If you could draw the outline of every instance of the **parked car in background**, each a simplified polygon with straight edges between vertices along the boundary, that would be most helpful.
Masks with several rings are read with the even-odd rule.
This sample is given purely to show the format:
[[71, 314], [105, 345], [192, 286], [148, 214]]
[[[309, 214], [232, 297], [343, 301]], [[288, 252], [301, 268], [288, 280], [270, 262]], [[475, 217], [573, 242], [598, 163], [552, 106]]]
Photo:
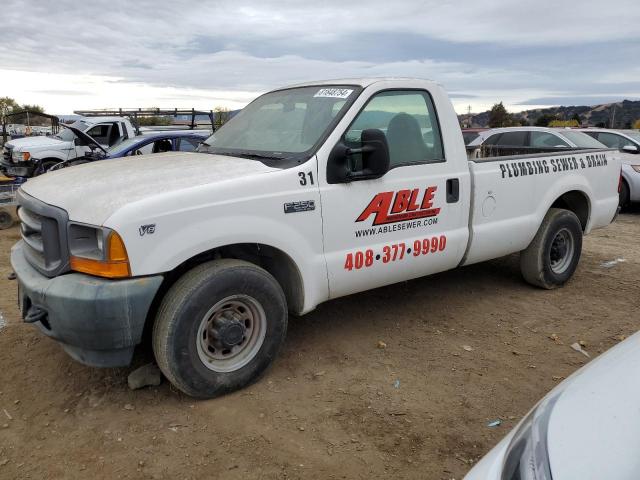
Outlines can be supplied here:
[[502, 156], [529, 153], [537, 153], [581, 149], [597, 149], [606, 148], [606, 146], [583, 132], [570, 129], [557, 129], [545, 127], [509, 127], [486, 130], [480, 133], [478, 137], [466, 146], [470, 158], [481, 158], [491, 156]]
[[640, 333], [636, 333], [583, 367], [553, 389], [525, 416], [521, 422], [468, 473], [464, 480], [598, 480], [602, 479], [635, 480], [639, 478], [640, 466], [640, 408], [640, 383], [636, 381], [640, 365]]
[[608, 147], [617, 149], [626, 154], [621, 157], [622, 167], [622, 182], [620, 192], [620, 205], [625, 206], [633, 202], [640, 202], [640, 131], [636, 130], [619, 130], [597, 129], [582, 129], [581, 131], [594, 138]]
[[[12, 177], [33, 177], [45, 172], [54, 165], [63, 161], [68, 161], [82, 156], [89, 152], [87, 145], [79, 145], [74, 141], [77, 137], [72, 129], [63, 129], [59, 134], [48, 136], [31, 136], [8, 141], [3, 148], [3, 154], [0, 160], [0, 172]], [[105, 148], [115, 145], [126, 139], [135, 137], [135, 130], [129, 119], [122, 117], [88, 117], [76, 121], [71, 126], [85, 133], [91, 137], [101, 146]]]
[[481, 133], [487, 131], [487, 128], [463, 128], [462, 131], [463, 138], [465, 145], [469, 145], [472, 141], [478, 138]]
[[211, 132], [199, 133], [192, 131], [157, 132], [153, 133], [149, 132], [142, 136], [132, 137], [106, 149], [97, 143], [92, 137], [73, 127], [67, 127], [76, 133], [78, 143], [88, 147], [91, 151], [84, 156], [57, 164], [50, 169], [53, 170], [94, 161], [124, 157], [176, 151], [185, 152], [195, 151], [199, 144], [209, 137]]

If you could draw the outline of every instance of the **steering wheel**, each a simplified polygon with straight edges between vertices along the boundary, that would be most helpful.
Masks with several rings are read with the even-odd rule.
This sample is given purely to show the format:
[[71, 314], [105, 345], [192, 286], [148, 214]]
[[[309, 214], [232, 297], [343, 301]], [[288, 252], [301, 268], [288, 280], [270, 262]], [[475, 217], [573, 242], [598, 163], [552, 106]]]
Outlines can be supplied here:
[[135, 153], [135, 155], [143, 155], [143, 154], [140, 150], [136, 150]]

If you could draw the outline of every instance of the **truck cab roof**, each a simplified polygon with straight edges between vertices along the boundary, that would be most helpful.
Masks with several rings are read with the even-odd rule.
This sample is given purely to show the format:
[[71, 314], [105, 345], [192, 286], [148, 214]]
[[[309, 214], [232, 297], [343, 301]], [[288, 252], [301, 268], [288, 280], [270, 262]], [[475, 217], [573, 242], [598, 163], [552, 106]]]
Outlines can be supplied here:
[[435, 81], [427, 79], [407, 77], [361, 77], [359, 78], [352, 78], [330, 79], [318, 81], [304, 82], [287, 86], [282, 89], [284, 89], [308, 86], [335, 85], [356, 85], [365, 88], [375, 83], [391, 81], [395, 81], [412, 82], [416, 81], [425, 82], [433, 84], [438, 84]]

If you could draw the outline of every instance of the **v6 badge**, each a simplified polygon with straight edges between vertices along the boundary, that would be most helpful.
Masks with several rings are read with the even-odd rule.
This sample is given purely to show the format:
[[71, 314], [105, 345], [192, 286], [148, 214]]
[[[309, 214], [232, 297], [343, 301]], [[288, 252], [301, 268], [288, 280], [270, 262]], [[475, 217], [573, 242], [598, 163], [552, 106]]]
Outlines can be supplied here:
[[146, 224], [148, 225], [143, 225], [139, 227], [139, 232], [140, 236], [144, 236], [146, 234], [152, 235], [155, 231], [156, 224]]

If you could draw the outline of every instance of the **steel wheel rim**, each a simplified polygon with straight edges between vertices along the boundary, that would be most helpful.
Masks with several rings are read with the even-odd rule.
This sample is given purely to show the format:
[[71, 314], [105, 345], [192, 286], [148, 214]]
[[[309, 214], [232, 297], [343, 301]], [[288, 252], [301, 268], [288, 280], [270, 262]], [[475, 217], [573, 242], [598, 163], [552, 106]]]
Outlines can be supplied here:
[[551, 243], [550, 254], [550, 269], [556, 274], [562, 274], [569, 268], [574, 254], [575, 244], [573, 236], [569, 230], [563, 227], [556, 235]]
[[[265, 311], [258, 301], [247, 295], [234, 295], [225, 298], [218, 302], [206, 312], [199, 325], [196, 340], [198, 355], [205, 367], [216, 372], [223, 373], [235, 371], [247, 365], [257, 354], [264, 342], [267, 324]], [[240, 324], [242, 328], [242, 340], [237, 344], [229, 346], [240, 337]]]

